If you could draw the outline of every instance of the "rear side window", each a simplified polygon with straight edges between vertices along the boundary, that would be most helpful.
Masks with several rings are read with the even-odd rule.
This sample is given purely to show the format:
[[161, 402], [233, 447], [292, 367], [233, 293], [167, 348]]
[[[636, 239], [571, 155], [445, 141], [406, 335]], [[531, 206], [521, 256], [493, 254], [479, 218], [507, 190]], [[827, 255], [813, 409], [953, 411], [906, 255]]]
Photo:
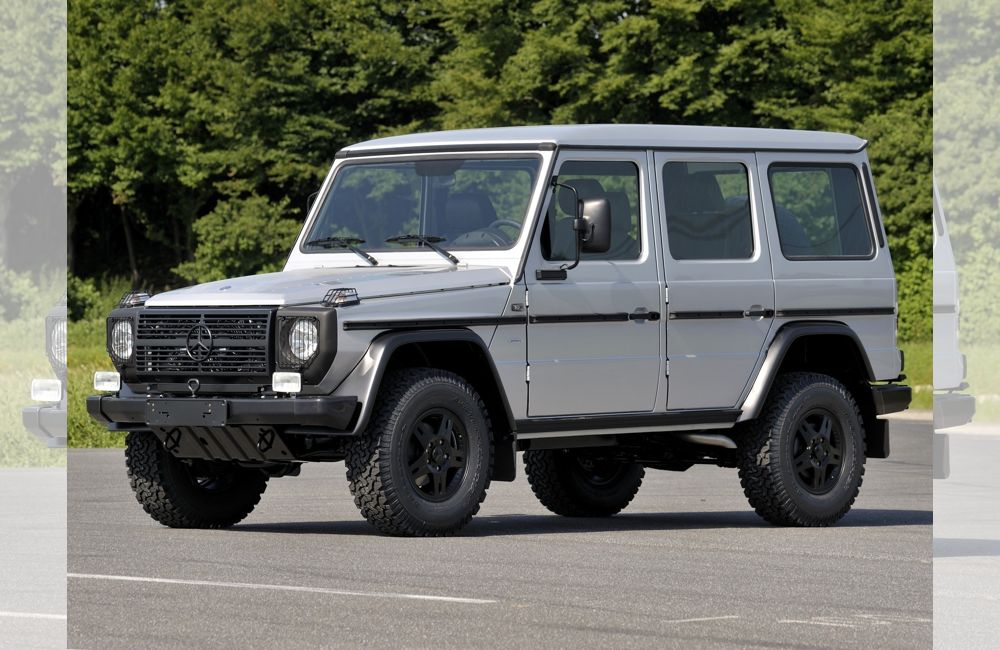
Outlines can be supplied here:
[[663, 168], [663, 181], [666, 225], [671, 257], [680, 260], [747, 259], [753, 256], [753, 240], [747, 168], [739, 163], [713, 162], [667, 162]]
[[874, 251], [868, 217], [863, 202], [859, 177], [856, 168], [850, 165], [799, 165], [780, 164], [769, 167], [769, 178], [776, 221], [782, 253], [787, 259], [855, 259], [872, 257]]

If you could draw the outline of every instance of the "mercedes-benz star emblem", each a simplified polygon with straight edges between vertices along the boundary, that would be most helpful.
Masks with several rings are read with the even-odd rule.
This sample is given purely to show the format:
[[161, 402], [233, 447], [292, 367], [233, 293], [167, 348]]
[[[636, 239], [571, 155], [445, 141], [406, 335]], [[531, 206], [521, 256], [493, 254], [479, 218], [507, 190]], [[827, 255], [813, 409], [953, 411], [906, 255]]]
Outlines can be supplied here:
[[213, 344], [213, 339], [211, 331], [204, 325], [200, 324], [191, 328], [187, 334], [186, 343], [187, 354], [193, 360], [197, 362], [202, 362], [208, 359], [211, 353]]

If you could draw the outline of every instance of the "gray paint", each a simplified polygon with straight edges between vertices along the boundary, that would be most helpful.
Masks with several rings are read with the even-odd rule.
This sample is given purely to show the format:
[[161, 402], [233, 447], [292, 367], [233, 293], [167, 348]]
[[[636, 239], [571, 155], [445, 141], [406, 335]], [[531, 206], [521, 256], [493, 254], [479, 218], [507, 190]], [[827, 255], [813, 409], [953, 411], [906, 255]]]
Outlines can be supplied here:
[[539, 148], [542, 144], [557, 147], [624, 148], [644, 149], [655, 148], [746, 150], [754, 151], [774, 149], [855, 152], [864, 149], [866, 141], [852, 135], [828, 132], [775, 129], [674, 125], [599, 124], [508, 127], [446, 131], [396, 136], [372, 140], [345, 147], [344, 152], [352, 156], [375, 152], [391, 153], [395, 150], [401, 151], [469, 148], [480, 147], [490, 149], [508, 147], [512, 149], [527, 146]]
[[[879, 248], [870, 261], [789, 261], [780, 253], [767, 181], [767, 166], [773, 162], [845, 162], [859, 166], [867, 160], [863, 140], [842, 134], [755, 129], [618, 125], [614, 126], [519, 127], [394, 137], [348, 147], [353, 156], [369, 153], [381, 160], [390, 152], [421, 148], [445, 150], [455, 146], [490, 149], [536, 145], [543, 160], [543, 173], [528, 208], [527, 221], [515, 246], [507, 250], [461, 252], [462, 263], [455, 267], [428, 251], [404, 250], [378, 253], [380, 267], [362, 267], [357, 257], [344, 250], [306, 256], [293, 249], [284, 271], [210, 283], [155, 296], [148, 306], [296, 305], [317, 303], [333, 287], [356, 287], [362, 303], [339, 309], [338, 323], [361, 320], [480, 319], [519, 316], [660, 312], [660, 320], [563, 323], [512, 323], [468, 327], [489, 349], [515, 419], [589, 414], [658, 413], [669, 410], [739, 407], [753, 394], [759, 400], [771, 378], [764, 367], [765, 353], [779, 327], [792, 319], [762, 315], [751, 318], [668, 319], [669, 312], [754, 311], [895, 306], [895, 283], [888, 248]], [[584, 261], [564, 281], [536, 281], [534, 270], [559, 266], [541, 259], [538, 223], [550, 196], [546, 180], [557, 161], [572, 159], [614, 159], [635, 161], [641, 172], [641, 258], [635, 261]], [[661, 218], [665, 191], [659, 184], [662, 166], [668, 160], [718, 160], [743, 162], [750, 172], [755, 256], [743, 261], [677, 261], [670, 256], [668, 235]], [[305, 387], [304, 394], [357, 395], [369, 412], [386, 346], [372, 343], [384, 332], [370, 329], [346, 330], [339, 326], [337, 359], [318, 386]], [[894, 315], [838, 317], [858, 335], [878, 379], [890, 379], [900, 374]], [[340, 167], [359, 161], [339, 158], [324, 184], [325, 192]], [[571, 436], [575, 432], [533, 432], [530, 437]], [[727, 428], [731, 423], [697, 425], [700, 429]], [[639, 431], [618, 427], [588, 434]]]

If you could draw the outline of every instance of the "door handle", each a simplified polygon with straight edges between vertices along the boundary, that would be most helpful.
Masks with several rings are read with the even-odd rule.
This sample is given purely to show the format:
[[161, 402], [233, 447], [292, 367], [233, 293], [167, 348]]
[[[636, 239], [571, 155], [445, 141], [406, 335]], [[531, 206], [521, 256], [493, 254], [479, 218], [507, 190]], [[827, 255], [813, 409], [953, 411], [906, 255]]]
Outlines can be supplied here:
[[776, 312], [772, 309], [764, 309], [754, 305], [752, 308], [743, 312], [744, 317], [753, 318], [773, 318]]
[[660, 317], [660, 313], [655, 311], [644, 311], [636, 310], [636, 311], [628, 315], [628, 320], [633, 321], [646, 321], [644, 320], [657, 321]]

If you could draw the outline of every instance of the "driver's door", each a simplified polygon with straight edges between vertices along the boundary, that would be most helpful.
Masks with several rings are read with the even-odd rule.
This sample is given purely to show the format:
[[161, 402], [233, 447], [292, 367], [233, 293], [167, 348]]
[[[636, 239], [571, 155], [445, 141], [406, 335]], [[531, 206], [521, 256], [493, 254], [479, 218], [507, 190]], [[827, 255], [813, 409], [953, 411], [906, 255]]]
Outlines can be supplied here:
[[571, 226], [576, 197], [564, 188], [553, 189], [526, 264], [529, 417], [653, 411], [664, 368], [664, 299], [654, 242], [646, 153], [642, 152], [600, 152], [572, 151], [562, 153], [556, 165], [559, 182], [574, 186], [581, 199], [607, 197], [611, 208], [611, 247], [607, 253], [584, 253], [578, 266], [560, 275], [559, 268], [573, 263], [576, 237]]

